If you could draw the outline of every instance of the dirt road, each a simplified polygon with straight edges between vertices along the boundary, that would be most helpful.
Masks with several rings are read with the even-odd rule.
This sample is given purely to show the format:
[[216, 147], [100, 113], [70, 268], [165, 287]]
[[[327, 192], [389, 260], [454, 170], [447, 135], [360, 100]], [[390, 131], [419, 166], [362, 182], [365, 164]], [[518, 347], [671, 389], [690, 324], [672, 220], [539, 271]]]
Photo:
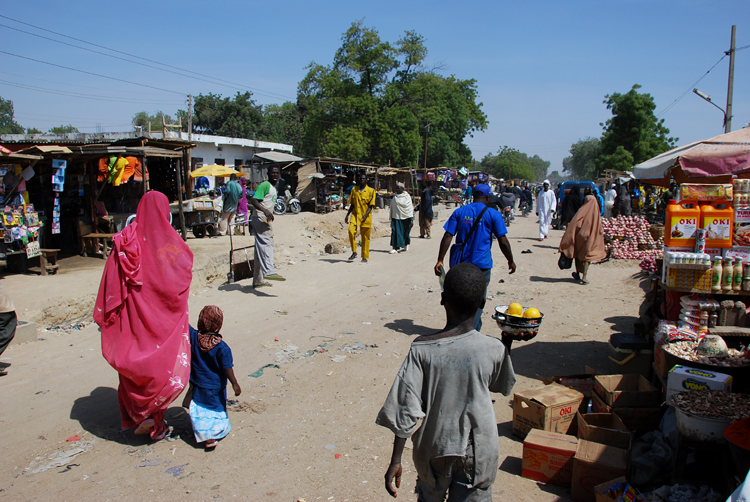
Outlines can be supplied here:
[[[180, 439], [151, 443], [120, 429], [116, 392], [117, 375], [101, 356], [98, 328], [92, 324], [74, 332], [44, 333], [44, 340], [10, 347], [1, 359], [12, 364], [8, 376], [0, 378], [0, 423], [4, 439], [0, 446], [0, 500], [172, 500], [333, 501], [390, 500], [382, 485], [393, 438], [389, 431], [373, 423], [414, 336], [439, 330], [444, 324], [437, 280], [432, 273], [443, 223], [450, 211], [441, 210], [430, 241], [413, 237], [410, 251], [389, 256], [389, 237], [373, 239], [370, 264], [346, 261], [348, 254], [318, 255], [324, 244], [344, 236], [341, 211], [324, 217], [307, 213], [278, 217], [276, 263], [288, 281], [255, 292], [248, 281], [225, 285], [227, 240], [189, 240], [202, 273], [191, 289], [190, 318], [193, 325], [202, 306], [218, 304], [226, 313], [222, 334], [234, 352], [235, 371], [244, 392], [230, 410], [232, 433], [209, 454], [195, 444], [186, 412], [175, 401], [166, 417]], [[503, 256], [497, 247], [488, 307], [513, 301], [537, 308], [547, 315], [540, 333], [533, 341], [513, 345], [512, 356], [520, 390], [540, 385], [536, 377], [580, 373], [587, 364], [606, 371], [606, 343], [612, 330], [631, 330], [642, 298], [637, 263], [614, 262], [592, 267], [589, 286], [574, 285], [568, 272], [558, 271], [556, 249], [561, 233], [553, 231], [548, 241], [538, 243], [536, 217], [516, 218], [508, 232], [519, 271], [509, 277]], [[79, 269], [49, 278], [9, 276], [2, 280], [20, 314], [50, 320], [86, 310], [85, 298], [96, 295], [102, 264], [90, 261]], [[500, 469], [493, 490], [496, 500], [533, 501], [567, 500], [567, 489], [543, 486], [520, 477], [522, 443], [511, 434], [511, 399], [497, 394], [495, 408], [499, 429]], [[398, 499], [412, 500], [415, 475], [409, 454], [405, 456], [405, 472]], [[491, 308], [485, 310], [483, 332], [499, 337], [500, 331], [489, 316]], [[387, 231], [386, 211], [376, 212], [380, 236]], [[72, 303], [63, 314], [47, 307]], [[260, 377], [248, 376], [268, 364]], [[81, 441], [65, 441], [77, 434]]]

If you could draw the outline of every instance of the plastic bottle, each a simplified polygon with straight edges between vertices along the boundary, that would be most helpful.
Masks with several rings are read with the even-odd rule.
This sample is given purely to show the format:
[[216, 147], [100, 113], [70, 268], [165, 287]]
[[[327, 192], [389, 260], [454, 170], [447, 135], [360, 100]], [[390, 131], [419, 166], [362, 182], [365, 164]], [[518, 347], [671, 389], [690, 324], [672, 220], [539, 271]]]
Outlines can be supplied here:
[[728, 248], [732, 247], [732, 239], [734, 215], [734, 211], [728, 201], [717, 200], [700, 206], [701, 218], [700, 228], [706, 229], [706, 247], [711, 248]]
[[684, 200], [679, 203], [671, 199], [666, 209], [665, 230], [665, 246], [670, 247], [695, 247], [696, 243], [696, 231], [700, 223], [701, 217], [701, 211], [696, 200]]
[[739, 258], [735, 260], [733, 272], [733, 291], [742, 291], [743, 272], [743, 268], [741, 260]]
[[718, 256], [714, 258], [714, 263], [712, 267], [712, 284], [711, 291], [721, 291], [722, 287], [722, 282], [723, 268], [722, 264], [721, 257]]
[[730, 258], [724, 258], [723, 263], [722, 284], [721, 289], [724, 291], [731, 291], [733, 286], [733, 260]]
[[743, 262], [743, 270], [742, 291], [750, 291], [750, 262]]

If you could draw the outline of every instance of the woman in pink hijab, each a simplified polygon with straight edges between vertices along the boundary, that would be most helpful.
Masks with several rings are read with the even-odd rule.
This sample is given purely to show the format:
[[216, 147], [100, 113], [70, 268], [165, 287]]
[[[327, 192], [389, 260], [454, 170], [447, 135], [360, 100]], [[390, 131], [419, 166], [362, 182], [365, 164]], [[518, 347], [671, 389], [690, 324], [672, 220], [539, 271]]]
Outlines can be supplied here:
[[155, 440], [163, 439], [167, 432], [164, 414], [170, 403], [178, 397], [189, 380], [190, 370], [190, 346], [188, 316], [188, 299], [192, 273], [193, 254], [169, 223], [170, 208], [167, 197], [160, 192], [150, 191], [140, 200], [135, 221], [113, 237], [113, 248], [104, 270], [94, 311], [94, 319], [101, 328], [103, 356], [119, 374], [118, 399], [123, 430], [135, 428], [135, 434], [148, 434]]

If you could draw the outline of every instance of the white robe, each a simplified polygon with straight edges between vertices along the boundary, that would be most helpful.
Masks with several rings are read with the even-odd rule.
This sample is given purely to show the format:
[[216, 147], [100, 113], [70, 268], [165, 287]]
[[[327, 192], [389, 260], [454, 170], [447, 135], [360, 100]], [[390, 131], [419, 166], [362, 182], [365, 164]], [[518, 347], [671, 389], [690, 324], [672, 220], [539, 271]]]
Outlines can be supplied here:
[[548, 234], [552, 216], [556, 209], [556, 199], [555, 192], [551, 189], [547, 191], [541, 190], [537, 197], [537, 211], [539, 218], [539, 223], [540, 239], [545, 238]]

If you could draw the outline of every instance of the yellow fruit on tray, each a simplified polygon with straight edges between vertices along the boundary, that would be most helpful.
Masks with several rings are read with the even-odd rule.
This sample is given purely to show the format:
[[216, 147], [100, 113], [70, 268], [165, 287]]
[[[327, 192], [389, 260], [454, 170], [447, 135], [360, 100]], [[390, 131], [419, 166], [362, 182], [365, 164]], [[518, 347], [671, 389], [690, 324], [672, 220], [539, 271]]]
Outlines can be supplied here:
[[536, 318], [541, 317], [541, 313], [535, 308], [527, 308], [523, 313], [523, 317], [526, 318]]
[[521, 304], [517, 303], [511, 303], [508, 307], [506, 311], [506, 314], [511, 316], [515, 316], [519, 317], [522, 316], [523, 310], [523, 308]]

